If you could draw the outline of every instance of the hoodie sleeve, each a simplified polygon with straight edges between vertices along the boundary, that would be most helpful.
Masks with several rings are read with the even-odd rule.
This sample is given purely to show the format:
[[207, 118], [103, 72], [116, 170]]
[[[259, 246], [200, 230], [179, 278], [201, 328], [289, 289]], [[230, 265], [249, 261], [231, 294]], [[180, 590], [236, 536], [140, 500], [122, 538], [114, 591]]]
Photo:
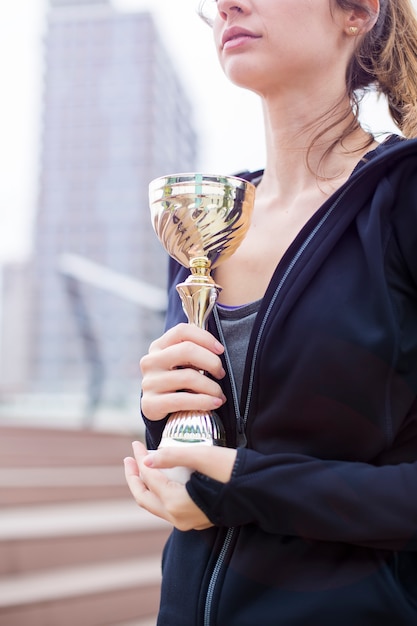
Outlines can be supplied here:
[[394, 465], [375, 466], [364, 463], [321, 460], [298, 454], [264, 455], [250, 449], [239, 449], [232, 479], [225, 485], [195, 472], [187, 484], [188, 493], [214, 524], [229, 527], [250, 524], [256, 524], [268, 533], [297, 536], [312, 540], [342, 542], [390, 550], [417, 550], [417, 462]]
[[146, 443], [148, 450], [156, 450], [158, 447], [162, 437], [162, 434], [169, 416], [163, 419], [156, 422], [152, 422], [142, 415], [143, 421], [145, 425], [146, 429]]

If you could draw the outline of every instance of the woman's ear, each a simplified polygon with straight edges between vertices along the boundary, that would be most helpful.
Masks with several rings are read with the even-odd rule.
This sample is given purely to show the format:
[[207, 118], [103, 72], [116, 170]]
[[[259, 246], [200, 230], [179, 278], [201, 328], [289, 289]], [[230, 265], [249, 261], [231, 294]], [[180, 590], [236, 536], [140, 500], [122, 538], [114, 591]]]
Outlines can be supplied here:
[[370, 31], [373, 27], [378, 19], [380, 8], [380, 4], [379, 0], [360, 0], [360, 6], [359, 4], [347, 12], [346, 15], [345, 32], [350, 36], [360, 36]]

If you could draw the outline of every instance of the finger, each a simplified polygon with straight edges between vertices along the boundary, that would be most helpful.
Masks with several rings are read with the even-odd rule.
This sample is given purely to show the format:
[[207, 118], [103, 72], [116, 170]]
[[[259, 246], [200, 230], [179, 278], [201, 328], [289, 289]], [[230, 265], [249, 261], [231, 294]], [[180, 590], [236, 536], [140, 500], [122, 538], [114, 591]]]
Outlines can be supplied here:
[[162, 417], [171, 411], [196, 409], [209, 410], [218, 408], [225, 402], [226, 398], [219, 384], [201, 373], [193, 370], [178, 370], [174, 372], [160, 372], [144, 378], [142, 382], [142, 409], [145, 415], [149, 416], [158, 411]]
[[[149, 470], [149, 466], [144, 466], [143, 463], [144, 459], [156, 452], [155, 450], [148, 451], [144, 445], [139, 441], [134, 441], [132, 444], [132, 448], [134, 453], [136, 465], [136, 472], [137, 474], [145, 485], [147, 489], [153, 490], [152, 484], [158, 488], [158, 491], [166, 487], [169, 481], [163, 473], [155, 470], [151, 471]], [[153, 478], [155, 474], [155, 479]]]
[[153, 420], [164, 418], [167, 414], [179, 411], [214, 411], [225, 403], [226, 398], [219, 384], [215, 381], [195, 370], [187, 369], [186, 370], [164, 371], [154, 373], [143, 378], [142, 383], [142, 389], [141, 408], [144, 415]]
[[169, 346], [180, 342], [189, 341], [206, 348], [218, 355], [224, 353], [224, 348], [220, 342], [210, 333], [206, 330], [200, 328], [194, 324], [181, 323], [171, 328], [158, 339], [153, 342], [150, 347], [150, 353], [154, 350], [161, 350]]
[[126, 479], [130, 479], [130, 484], [135, 485], [137, 481], [134, 479], [138, 478], [141, 482], [140, 487], [140, 491], [146, 490], [147, 488], [146, 482], [143, 475], [141, 471], [141, 465], [144, 459], [149, 453], [147, 449], [144, 444], [139, 441], [133, 441], [132, 444], [134, 459], [129, 458], [125, 459], [125, 469]]
[[150, 420], [155, 421], [162, 419], [169, 414], [181, 411], [194, 411], [198, 412], [205, 411], [209, 412], [214, 411], [224, 404], [224, 399], [221, 398], [184, 392], [177, 392], [172, 394], [160, 395], [143, 395], [141, 402], [141, 409], [144, 415]]
[[147, 376], [143, 380], [142, 387], [143, 393], [162, 394], [184, 390], [198, 394], [203, 394], [225, 398], [219, 383], [198, 371], [189, 368], [171, 371], [159, 371]]
[[155, 350], [151, 351], [140, 360], [140, 368], [144, 376], [156, 370], [166, 371], [181, 368], [190, 368], [207, 372], [219, 380], [225, 376], [225, 372], [220, 357], [205, 347], [189, 341], [184, 341], [168, 346], [161, 350]]
[[133, 442], [132, 443], [132, 447], [135, 459], [139, 466], [139, 461], [148, 454], [148, 451], [145, 445], [141, 442], [137, 440]]
[[[185, 481], [179, 482], [168, 473], [161, 471], [157, 468], [152, 468], [148, 465], [144, 464], [144, 460], [149, 456], [151, 456], [156, 453], [156, 450], [152, 450], [143, 455], [144, 446], [138, 442], [133, 442], [132, 446], [134, 450], [137, 461], [137, 471], [141, 479], [148, 489], [152, 491], [162, 499], [167, 496], [167, 489], [175, 489], [176, 485], [181, 488], [184, 496], [185, 492], [182, 488]], [[160, 468], [162, 470], [166, 468]]]
[[147, 490], [146, 486], [141, 479], [139, 475], [139, 471], [138, 466], [135, 459], [130, 457], [126, 457], [124, 461], [125, 478], [130, 491], [138, 504], [141, 503], [143, 494]]
[[[157, 494], [149, 490], [145, 483], [140, 476], [139, 469], [135, 459], [128, 457], [124, 459], [125, 473], [126, 480], [130, 491], [137, 504], [151, 513], [168, 521], [170, 521], [164, 506]], [[155, 474], [159, 474], [163, 477], [163, 473], [154, 471]]]
[[135, 459], [131, 457], [125, 457], [124, 462], [125, 474], [126, 478], [139, 477], [139, 469]]

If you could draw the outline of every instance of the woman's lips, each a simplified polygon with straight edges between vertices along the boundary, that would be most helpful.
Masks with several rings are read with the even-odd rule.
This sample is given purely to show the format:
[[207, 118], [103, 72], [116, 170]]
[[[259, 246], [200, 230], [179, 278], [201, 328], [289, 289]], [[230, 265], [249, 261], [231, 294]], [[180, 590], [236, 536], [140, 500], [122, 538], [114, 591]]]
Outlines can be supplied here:
[[260, 37], [251, 32], [247, 30], [237, 27], [233, 27], [225, 30], [222, 37], [222, 49], [229, 49], [241, 46], [250, 40], [259, 38]]

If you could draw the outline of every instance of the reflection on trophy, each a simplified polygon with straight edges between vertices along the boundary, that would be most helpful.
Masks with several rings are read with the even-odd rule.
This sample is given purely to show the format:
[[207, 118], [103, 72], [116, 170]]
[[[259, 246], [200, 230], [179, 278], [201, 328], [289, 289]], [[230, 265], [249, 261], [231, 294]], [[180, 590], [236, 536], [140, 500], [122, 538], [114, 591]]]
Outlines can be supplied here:
[[[191, 273], [185, 282], [176, 286], [188, 321], [204, 328], [221, 289], [210, 276], [210, 271], [234, 253], [242, 241], [249, 227], [254, 202], [255, 188], [251, 183], [237, 177], [208, 175], [197, 173], [167, 175], [152, 181], [149, 188], [150, 207], [154, 230], [168, 253], [182, 265], [189, 268]], [[160, 447], [193, 443], [207, 445], [225, 445], [225, 435], [223, 426], [215, 413], [203, 411], [180, 411], [170, 415], [163, 434]]]

